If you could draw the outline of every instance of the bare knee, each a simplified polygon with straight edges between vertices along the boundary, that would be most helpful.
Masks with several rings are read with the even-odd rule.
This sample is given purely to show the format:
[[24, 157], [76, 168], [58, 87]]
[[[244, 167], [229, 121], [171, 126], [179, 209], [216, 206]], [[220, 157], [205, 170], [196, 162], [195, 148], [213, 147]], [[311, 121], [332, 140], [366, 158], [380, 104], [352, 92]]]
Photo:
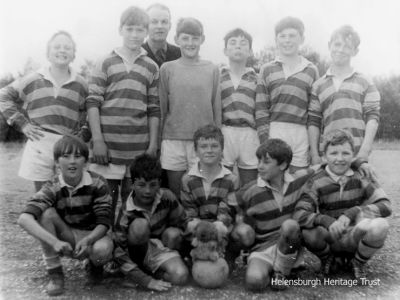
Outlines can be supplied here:
[[302, 234], [304, 241], [305, 245], [310, 251], [317, 250], [321, 250], [325, 248], [327, 243], [326, 241], [326, 237], [328, 233], [326, 229], [320, 226], [317, 227], [312, 229], [310, 229], [302, 230]]
[[252, 268], [250, 264], [246, 271], [245, 280], [246, 287], [248, 290], [256, 292], [265, 289], [269, 281], [269, 274], [265, 272], [262, 272], [260, 269]]
[[187, 281], [189, 276], [189, 272], [186, 266], [181, 259], [176, 258], [166, 262], [166, 265], [162, 268], [165, 269], [166, 274], [166, 278], [165, 279], [175, 285], [182, 285], [186, 284]]
[[111, 239], [107, 236], [105, 236], [93, 244], [90, 255], [90, 259], [94, 265], [103, 265], [112, 259], [113, 249], [113, 243]]
[[147, 220], [143, 218], [138, 218], [131, 222], [129, 226], [128, 235], [128, 243], [132, 245], [137, 245], [147, 243], [150, 237], [150, 226]]
[[231, 236], [234, 241], [235, 242], [241, 245], [246, 248], [252, 246], [255, 240], [255, 231], [250, 225], [243, 223], [236, 226], [235, 227], [232, 232]]
[[368, 240], [372, 242], [383, 242], [386, 238], [389, 229], [389, 225], [388, 221], [384, 218], [378, 218], [371, 220], [367, 233], [365, 237]]
[[284, 221], [280, 228], [281, 232], [281, 235], [285, 236], [290, 237], [298, 236], [301, 232], [300, 231], [300, 227], [297, 221], [291, 219], [287, 219], [289, 220]]
[[50, 222], [53, 223], [56, 219], [60, 218], [60, 217], [55, 209], [56, 208], [51, 207], [47, 209], [46, 209], [42, 214], [40, 218], [40, 224], [42, 224], [42, 225]]
[[163, 233], [161, 238], [164, 245], [169, 248], [179, 250], [182, 242], [182, 231], [179, 229], [175, 227], [168, 227]]

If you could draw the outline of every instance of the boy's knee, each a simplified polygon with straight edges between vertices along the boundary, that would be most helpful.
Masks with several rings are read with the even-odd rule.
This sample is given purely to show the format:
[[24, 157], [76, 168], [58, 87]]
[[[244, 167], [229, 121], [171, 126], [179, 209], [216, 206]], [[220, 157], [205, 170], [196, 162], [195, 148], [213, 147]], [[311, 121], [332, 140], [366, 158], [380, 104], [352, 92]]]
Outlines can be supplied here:
[[47, 209], [46, 209], [42, 214], [40, 218], [40, 223], [42, 224], [50, 221], [51, 222], [55, 220], [56, 218], [60, 218], [55, 208], [51, 207]]
[[327, 230], [324, 228], [320, 226], [317, 227], [312, 229], [310, 229], [302, 230], [302, 234], [305, 245], [308, 249], [313, 250], [319, 250], [325, 248], [326, 244], [325, 238], [327, 234]]
[[260, 291], [266, 287], [268, 282], [269, 282], [269, 275], [261, 272], [257, 270], [251, 269], [248, 268], [246, 272], [245, 279], [246, 288], [251, 291], [255, 292]]
[[254, 244], [255, 238], [255, 232], [253, 228], [250, 225], [242, 223], [234, 227], [233, 232], [232, 230], [231, 236], [235, 243], [237, 243], [244, 246], [245, 247], [249, 247]]
[[300, 227], [297, 221], [290, 219], [287, 220], [282, 223], [281, 228], [281, 235], [288, 236], [293, 236], [301, 234]]
[[161, 238], [164, 245], [165, 246], [171, 249], [174, 249], [179, 250], [182, 242], [182, 231], [179, 229], [175, 227], [168, 227], [163, 233]]
[[187, 282], [189, 277], [189, 273], [188, 269], [184, 263], [180, 260], [178, 261], [180, 262], [171, 262], [166, 270], [168, 274], [168, 279], [172, 284], [177, 285], [183, 285]]
[[375, 241], [381, 241], [385, 239], [388, 233], [389, 228], [389, 224], [387, 220], [384, 218], [379, 218], [371, 220], [369, 228], [366, 235], [370, 240]]
[[108, 237], [106, 236], [99, 240], [94, 243], [92, 247], [90, 255], [90, 259], [94, 265], [99, 266], [99, 265], [103, 265], [112, 259], [113, 249], [114, 248], [112, 240]]
[[131, 222], [129, 226], [128, 235], [128, 243], [134, 245], [147, 243], [150, 237], [150, 225], [148, 221], [146, 219], [142, 218], [138, 218]]

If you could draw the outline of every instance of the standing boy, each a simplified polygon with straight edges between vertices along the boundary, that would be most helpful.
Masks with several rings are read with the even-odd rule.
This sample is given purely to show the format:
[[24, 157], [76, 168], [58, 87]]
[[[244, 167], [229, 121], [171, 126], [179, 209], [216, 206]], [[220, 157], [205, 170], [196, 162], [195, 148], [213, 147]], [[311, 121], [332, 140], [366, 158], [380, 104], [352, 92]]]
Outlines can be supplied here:
[[252, 52], [252, 38], [250, 34], [239, 28], [229, 31], [224, 40], [225, 44], [224, 53], [229, 59], [229, 67], [222, 67], [220, 74], [221, 97], [222, 107], [222, 129], [225, 143], [224, 147], [223, 164], [232, 170], [236, 162], [237, 163], [241, 184], [243, 185], [257, 178], [257, 160], [255, 153], [259, 145], [259, 139], [257, 135], [255, 118], [256, 104], [255, 100], [256, 96], [257, 76], [253, 68], [246, 68], [246, 63]]
[[[171, 283], [181, 285], [185, 283], [188, 277], [188, 271], [177, 251], [171, 250], [180, 248], [182, 231], [186, 228], [186, 216], [183, 208], [173, 193], [166, 189], [160, 188], [161, 166], [157, 158], [144, 154], [136, 158], [130, 169], [133, 182], [133, 191], [126, 203], [122, 206], [115, 233], [116, 248], [114, 254], [116, 262], [121, 266], [121, 270], [130, 281], [152, 290], [163, 291], [171, 288]], [[163, 280], [157, 280], [152, 276], [161, 277]]]
[[219, 86], [219, 71], [217, 66], [208, 61], [201, 60], [199, 56], [200, 45], [204, 42], [203, 26], [198, 20], [191, 18], [185, 18], [178, 21], [176, 32], [175, 41], [180, 48], [182, 56], [180, 59], [162, 64], [160, 71], [160, 86], [159, 90], [162, 115], [162, 129], [161, 162], [162, 166], [167, 172], [170, 189], [178, 196], [180, 192], [180, 185], [182, 176], [195, 162], [195, 156], [192, 137], [196, 129], [212, 122], [219, 126], [221, 122], [221, 108]]
[[301, 225], [306, 246], [321, 259], [321, 270], [327, 275], [331, 270], [336, 256], [342, 256], [349, 258], [356, 279], [366, 278], [365, 263], [382, 247], [387, 236], [389, 225], [385, 218], [391, 214], [390, 202], [382, 189], [376, 182], [372, 182], [350, 168], [355, 152], [355, 147], [351, 134], [343, 130], [333, 130], [325, 136], [324, 154], [327, 164], [321, 167], [310, 179], [296, 206], [294, 217]]
[[111, 199], [106, 180], [98, 175], [84, 170], [88, 157], [88, 147], [79, 138], [71, 136], [64, 136], [54, 145], [54, 160], [61, 174], [55, 177], [53, 181], [46, 184], [29, 201], [24, 211], [18, 219], [18, 224], [30, 234], [40, 241], [43, 249], [43, 257], [50, 279], [45, 291], [51, 296], [62, 294], [64, 290], [64, 276], [59, 255], [82, 259], [88, 258], [87, 267], [91, 279], [100, 279], [104, 264], [112, 258], [113, 245], [112, 240], [105, 234], [111, 225]]
[[254, 291], [263, 290], [269, 283], [273, 289], [285, 289], [284, 280], [290, 273], [292, 268], [300, 265], [303, 260], [303, 252], [301, 246], [301, 233], [299, 224], [291, 218], [295, 206], [303, 185], [313, 170], [300, 170], [292, 175], [288, 170], [292, 157], [292, 152], [289, 145], [280, 139], [270, 139], [265, 143], [261, 144], [256, 153], [258, 160], [258, 181], [242, 189], [237, 195], [237, 202], [243, 211], [243, 221], [253, 227], [255, 231], [255, 244], [249, 257], [245, 278], [247, 288]]
[[145, 152], [151, 155], [156, 155], [160, 110], [157, 86], [159, 74], [157, 65], [147, 56], [145, 50], [141, 48], [142, 43], [148, 32], [149, 18], [145, 11], [136, 7], [130, 7], [121, 14], [119, 31], [123, 42], [122, 47], [117, 48], [97, 63], [90, 80], [89, 93], [86, 104], [93, 140], [91, 146], [91, 170], [101, 174], [107, 178], [112, 193], [114, 213], [119, 193], [118, 185], [121, 185], [121, 198], [124, 203], [130, 191], [129, 165], [136, 156]]
[[326, 132], [336, 129], [345, 129], [349, 130], [354, 138], [354, 146], [355, 156], [366, 161], [372, 149], [372, 144], [377, 131], [380, 113], [380, 95], [374, 84], [363, 75], [353, 69], [351, 65], [351, 60], [358, 52], [358, 47], [360, 43], [359, 35], [354, 30], [351, 26], [346, 25], [339, 28], [333, 32], [329, 45], [332, 62], [331, 66], [327, 73], [316, 82], [313, 86], [311, 100], [309, 106], [309, 113], [308, 126], [310, 145], [310, 151], [313, 164], [318, 164], [321, 160], [319, 154], [319, 144], [321, 127]]
[[309, 147], [307, 131], [307, 110], [310, 98], [312, 84], [318, 77], [318, 70], [313, 64], [299, 54], [299, 48], [304, 40], [304, 26], [301, 20], [291, 17], [286, 17], [279, 21], [275, 27], [275, 34], [278, 57], [273, 61], [264, 65], [261, 69], [260, 74], [260, 81], [257, 90], [257, 104], [265, 107], [258, 111], [256, 116], [260, 123], [264, 124], [263, 130], [258, 130], [261, 132], [260, 141], [262, 144], [268, 138], [280, 138], [289, 144], [293, 152], [293, 157], [289, 171], [293, 172], [300, 168], [308, 167], [309, 163]]
[[169, 32], [171, 28], [171, 16], [170, 11], [168, 7], [162, 4], [157, 3], [149, 6], [146, 11], [149, 16], [150, 20], [149, 27], [149, 35], [147, 41], [141, 46], [147, 51], [147, 55], [156, 62], [159, 67], [165, 62], [174, 60], [179, 59], [181, 55], [180, 48], [167, 42], [167, 37]]

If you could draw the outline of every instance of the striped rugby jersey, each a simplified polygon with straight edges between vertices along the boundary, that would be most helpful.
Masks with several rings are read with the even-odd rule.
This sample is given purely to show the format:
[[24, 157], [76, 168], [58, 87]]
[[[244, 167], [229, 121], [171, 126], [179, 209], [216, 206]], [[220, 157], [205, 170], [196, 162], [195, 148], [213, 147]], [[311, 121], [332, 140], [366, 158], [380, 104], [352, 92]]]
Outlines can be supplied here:
[[[292, 74], [286, 78], [282, 62], [278, 60], [273, 61], [262, 66], [259, 77], [259, 82], [257, 88], [257, 94], [256, 101], [268, 109], [266, 111], [262, 110], [256, 116], [260, 121], [268, 126], [270, 122], [283, 122], [303, 125], [307, 125], [307, 111], [310, 98], [312, 84], [319, 78], [317, 67], [302, 57], [302, 63], [305, 67], [300, 71]], [[262, 137], [261, 142], [268, 140], [268, 131], [266, 127]]]
[[8, 124], [21, 130], [28, 123], [39, 126], [44, 129], [63, 135], [66, 134], [77, 134], [86, 121], [85, 100], [88, 93], [88, 89], [87, 84], [83, 78], [70, 68], [71, 78], [58, 89], [50, 73], [48, 66], [17, 80], [0, 90], [0, 110], [7, 120]]
[[354, 137], [355, 153], [359, 152], [365, 133], [365, 124], [370, 120], [374, 119], [379, 121], [380, 113], [380, 95], [374, 84], [368, 80], [365, 76], [357, 72], [352, 73], [342, 82], [338, 90], [334, 86], [333, 75], [329, 69], [326, 74], [314, 83], [308, 110], [309, 110], [308, 126], [315, 126], [322, 129], [326, 132], [336, 129], [348, 129]]
[[390, 202], [382, 188], [377, 183], [373, 183], [364, 177], [362, 177], [360, 173], [356, 172], [349, 176], [344, 176], [345, 180], [341, 183], [334, 180], [328, 173], [324, 166], [310, 178], [296, 206], [293, 218], [298, 221], [301, 227], [310, 228], [321, 225], [327, 228], [342, 214], [346, 215], [351, 221], [350, 225], [354, 225], [360, 212], [366, 217], [388, 217], [391, 213], [391, 209]]
[[221, 172], [214, 180], [211, 184], [210, 192], [207, 197], [203, 184], [204, 178], [199, 169], [198, 164], [196, 164], [182, 177], [181, 196], [181, 201], [186, 211], [189, 220], [196, 218], [212, 222], [215, 221], [221, 221], [228, 227], [232, 224], [233, 218], [233, 206], [236, 202], [235, 197], [235, 192], [238, 188], [239, 184], [238, 179], [230, 170], [222, 166]]
[[222, 124], [227, 126], [240, 127], [249, 127], [256, 129], [255, 116], [256, 102], [255, 104], [257, 81], [257, 75], [253, 68], [246, 68], [246, 71], [243, 75], [237, 88], [235, 88], [231, 79], [229, 67], [223, 66], [220, 71], [221, 100], [222, 102]]
[[111, 225], [111, 204], [112, 202], [108, 187], [107, 182], [103, 177], [90, 171], [83, 172], [81, 183], [71, 191], [63, 181], [60, 175], [54, 177], [53, 181], [45, 184], [40, 191], [35, 194], [28, 202], [23, 212], [31, 214], [38, 220], [42, 214], [47, 208], [54, 207], [61, 218], [71, 227], [83, 230], [93, 230], [97, 225], [101, 224], [110, 227]]
[[158, 66], [146, 54], [143, 48], [140, 55], [136, 59], [131, 70], [128, 71], [121, 57], [114, 50], [108, 55], [97, 63], [89, 82], [89, 95], [86, 101], [86, 108], [98, 107], [100, 116], [100, 125], [104, 140], [108, 148], [110, 158], [110, 162], [119, 165], [130, 164], [137, 155], [141, 154], [147, 149], [149, 142], [149, 118], [160, 118], [160, 107], [158, 93], [158, 87], [159, 75]]
[[243, 218], [244, 222], [250, 225], [254, 228], [256, 236], [255, 241], [255, 245], [252, 250], [255, 251], [262, 251], [275, 244], [278, 240], [280, 236], [280, 228], [283, 222], [291, 218], [297, 201], [301, 194], [302, 187], [310, 176], [315, 172], [311, 169], [306, 170], [300, 170], [294, 174], [285, 173], [285, 181], [286, 189], [281, 193], [282, 198], [278, 200], [275, 197], [273, 189], [266, 182], [259, 178], [256, 182], [253, 181], [245, 186], [236, 194], [238, 206], [242, 209], [244, 214]]

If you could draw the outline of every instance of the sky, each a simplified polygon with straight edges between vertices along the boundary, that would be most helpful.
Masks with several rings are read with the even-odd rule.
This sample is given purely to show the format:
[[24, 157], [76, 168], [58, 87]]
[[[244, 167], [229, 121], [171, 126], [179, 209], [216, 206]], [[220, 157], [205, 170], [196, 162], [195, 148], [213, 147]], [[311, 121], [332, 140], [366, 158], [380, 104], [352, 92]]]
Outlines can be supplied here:
[[345, 24], [352, 25], [361, 37], [360, 50], [353, 63], [356, 69], [371, 76], [388, 76], [400, 73], [400, 1], [394, 0], [241, 0], [77, 0], [0, 0], [0, 75], [10, 72], [15, 75], [21, 70], [29, 57], [40, 66], [46, 64], [46, 44], [51, 35], [59, 30], [66, 30], [71, 33], [77, 45], [77, 52], [73, 67], [78, 68], [84, 63], [85, 59], [96, 60], [121, 44], [121, 38], [118, 33], [119, 17], [123, 10], [132, 5], [144, 8], [155, 2], [163, 3], [170, 7], [172, 18], [172, 28], [168, 38], [172, 43], [177, 21], [180, 17], [195, 17], [203, 23], [206, 38], [200, 52], [202, 58], [218, 63], [227, 63], [223, 53], [223, 37], [230, 30], [237, 27], [243, 28], [253, 36], [253, 50], [257, 53], [265, 47], [274, 45], [274, 24], [285, 16], [294, 16], [299, 18], [305, 23], [305, 45], [310, 46], [328, 60], [329, 54], [327, 45], [333, 29]]

